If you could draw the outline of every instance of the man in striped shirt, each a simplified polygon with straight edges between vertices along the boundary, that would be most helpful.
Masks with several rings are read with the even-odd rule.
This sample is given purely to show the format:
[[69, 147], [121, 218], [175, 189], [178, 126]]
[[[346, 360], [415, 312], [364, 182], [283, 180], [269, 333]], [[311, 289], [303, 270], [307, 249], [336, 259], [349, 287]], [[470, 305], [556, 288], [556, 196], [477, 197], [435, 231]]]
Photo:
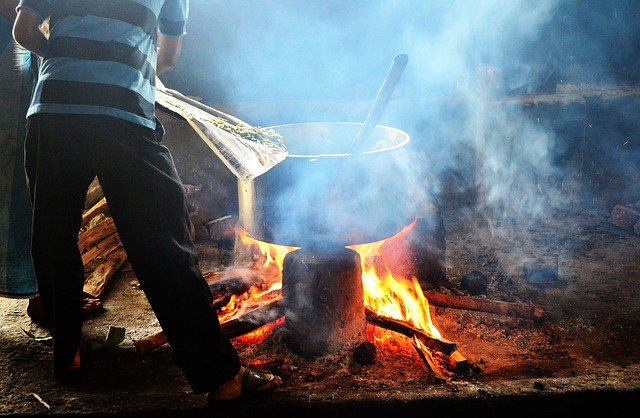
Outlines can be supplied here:
[[[80, 348], [82, 329], [82, 291], [84, 271], [77, 240], [87, 189], [93, 178], [98, 177], [129, 260], [171, 346], [176, 363], [182, 368], [195, 394], [208, 393], [211, 401], [231, 399], [276, 388], [282, 384], [280, 377], [243, 366], [234, 347], [221, 332], [210, 291], [199, 269], [196, 251], [189, 233], [189, 221], [185, 192], [168, 149], [161, 144], [163, 130], [155, 116], [155, 77], [177, 63], [188, 16], [188, 0], [21, 0], [13, 32], [15, 41], [42, 58], [37, 82], [29, 108], [25, 164], [33, 208], [32, 256], [40, 293], [51, 322], [50, 327], [54, 342], [53, 357], [54, 376], [61, 381], [69, 379], [80, 366]], [[41, 25], [48, 20], [47, 31]]]

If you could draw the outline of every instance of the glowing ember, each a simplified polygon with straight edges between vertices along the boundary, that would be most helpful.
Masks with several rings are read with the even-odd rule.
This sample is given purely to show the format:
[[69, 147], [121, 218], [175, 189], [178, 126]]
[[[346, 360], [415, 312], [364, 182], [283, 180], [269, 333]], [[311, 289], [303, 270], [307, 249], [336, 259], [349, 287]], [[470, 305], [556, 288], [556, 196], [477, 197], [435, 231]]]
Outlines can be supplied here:
[[277, 320], [263, 326], [255, 330], [235, 338], [239, 341], [249, 344], [255, 343], [263, 340], [272, 332], [274, 328], [284, 323], [284, 317], [282, 317]]
[[277, 300], [281, 298], [281, 292], [280, 292], [283, 283], [279, 282], [257, 284], [253, 286], [246, 292], [240, 295], [232, 295], [228, 303], [218, 311], [219, 322], [223, 323], [235, 318], [241, 317], [247, 313], [255, 310], [264, 305]]
[[[407, 278], [392, 274], [385, 261], [383, 245], [394, 240], [400, 240], [414, 227], [415, 221], [393, 237], [381, 241], [347, 247], [359, 253], [361, 259], [365, 307], [380, 316], [404, 321], [434, 337], [441, 337], [440, 333], [431, 321], [429, 304], [416, 277]], [[244, 231], [237, 232], [245, 246], [255, 246], [264, 261], [258, 268], [265, 270], [265, 283], [258, 284], [242, 295], [233, 297], [220, 313], [222, 322], [241, 315], [267, 303], [281, 298], [282, 275], [281, 275], [284, 258], [290, 252], [298, 248], [267, 243], [250, 238]]]

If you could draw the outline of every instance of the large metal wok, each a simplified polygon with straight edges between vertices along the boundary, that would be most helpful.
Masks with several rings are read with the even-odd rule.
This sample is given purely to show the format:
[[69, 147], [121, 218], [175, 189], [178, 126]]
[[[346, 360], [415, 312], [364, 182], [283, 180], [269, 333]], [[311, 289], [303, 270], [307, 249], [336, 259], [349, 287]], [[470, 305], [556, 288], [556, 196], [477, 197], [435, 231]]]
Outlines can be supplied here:
[[362, 123], [318, 122], [271, 126], [274, 130], [282, 135], [289, 153], [285, 160], [250, 182], [238, 181], [239, 209], [239, 224], [251, 238], [280, 245], [317, 248], [374, 242], [392, 236], [412, 221], [415, 215], [411, 209], [407, 173], [406, 146], [410, 139], [408, 134], [395, 128], [377, 125], [370, 136], [371, 150], [355, 155], [345, 154]]

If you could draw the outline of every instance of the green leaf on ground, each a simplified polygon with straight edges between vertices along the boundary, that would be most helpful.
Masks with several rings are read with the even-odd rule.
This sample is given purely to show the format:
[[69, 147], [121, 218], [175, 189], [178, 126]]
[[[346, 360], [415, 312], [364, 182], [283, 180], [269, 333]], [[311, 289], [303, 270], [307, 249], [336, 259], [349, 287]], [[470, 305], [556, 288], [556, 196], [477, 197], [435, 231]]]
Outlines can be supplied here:
[[53, 345], [53, 340], [51, 336], [37, 336], [23, 328], [21, 328], [25, 334], [33, 340], [37, 342], [38, 342], [51, 346]]
[[[87, 342], [87, 346], [90, 350], [103, 349], [119, 346], [124, 342], [125, 336], [125, 328], [110, 326], [105, 340], [102, 342], [93, 342], [91, 341]], [[53, 339], [50, 335], [46, 336], [37, 336], [23, 328], [21, 328], [26, 335], [33, 340], [49, 346], [53, 346]]]
[[118, 346], [124, 342], [125, 334], [125, 328], [119, 327], [109, 326], [108, 334], [104, 342], [100, 343], [94, 342], [88, 342], [89, 349], [93, 350], [100, 349], [105, 349], [113, 347]]

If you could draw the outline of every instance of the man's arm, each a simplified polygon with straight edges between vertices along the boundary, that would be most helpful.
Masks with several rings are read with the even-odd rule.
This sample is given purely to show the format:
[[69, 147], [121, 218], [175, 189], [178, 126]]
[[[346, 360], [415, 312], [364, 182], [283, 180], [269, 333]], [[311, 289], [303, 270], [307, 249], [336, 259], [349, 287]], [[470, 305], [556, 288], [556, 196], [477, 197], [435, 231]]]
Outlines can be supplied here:
[[43, 58], [47, 48], [47, 40], [43, 33], [41, 32], [39, 27], [42, 23], [42, 19], [35, 13], [30, 10], [21, 8], [18, 12], [16, 20], [13, 29], [13, 36], [16, 42], [26, 49]]
[[159, 75], [172, 68], [177, 64], [181, 51], [182, 37], [170, 37], [159, 33], [158, 36], [158, 46], [157, 65], [156, 74]]
[[14, 23], [16, 16], [16, 12], [15, 10], [20, 0], [0, 0], [0, 15], [5, 17]]

